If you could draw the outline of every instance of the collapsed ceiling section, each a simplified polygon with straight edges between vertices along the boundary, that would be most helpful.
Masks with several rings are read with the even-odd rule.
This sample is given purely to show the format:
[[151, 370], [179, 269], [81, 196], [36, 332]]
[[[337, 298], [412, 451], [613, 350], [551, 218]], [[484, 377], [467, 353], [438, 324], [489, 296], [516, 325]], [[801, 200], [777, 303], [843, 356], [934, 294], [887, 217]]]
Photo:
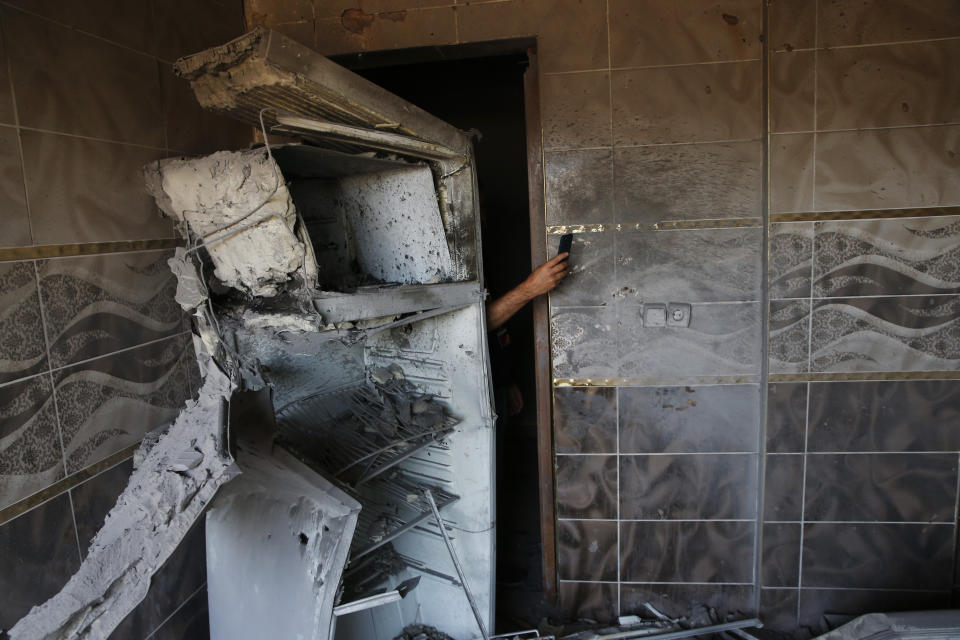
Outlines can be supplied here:
[[153, 445], [114, 508], [81, 569], [59, 595], [34, 610], [11, 631], [11, 638], [105, 638], [147, 592], [150, 578], [200, 515], [206, 513], [211, 637], [390, 638], [414, 624], [436, 627], [457, 638], [486, 637], [493, 617], [493, 425], [471, 143], [468, 136], [278, 34], [259, 29], [227, 45], [178, 61], [176, 71], [190, 80], [201, 103], [261, 127], [266, 140], [277, 130], [301, 137], [301, 142], [154, 162], [143, 169], [147, 188], [187, 241], [169, 262], [178, 279], [177, 300], [191, 315], [204, 381], [199, 397]]

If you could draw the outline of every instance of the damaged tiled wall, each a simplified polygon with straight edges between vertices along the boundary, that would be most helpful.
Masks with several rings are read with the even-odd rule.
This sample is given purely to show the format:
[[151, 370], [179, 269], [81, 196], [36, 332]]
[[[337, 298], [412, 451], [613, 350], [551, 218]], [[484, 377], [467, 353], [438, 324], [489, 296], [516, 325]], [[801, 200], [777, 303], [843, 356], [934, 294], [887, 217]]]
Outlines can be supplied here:
[[[242, 5], [234, 1], [50, 2], [0, 2], [0, 406], [0, 629], [7, 629], [31, 608], [53, 595], [74, 572], [131, 471], [130, 453], [146, 432], [171, 420], [198, 383], [186, 319], [173, 299], [175, 283], [165, 262], [176, 242], [171, 224], [160, 217], [144, 188], [139, 168], [153, 158], [245, 146], [250, 130], [200, 111], [186, 83], [174, 78], [170, 63], [181, 55], [218, 44], [243, 32]], [[117, 631], [117, 638], [201, 637], [205, 632], [205, 564], [202, 526], [197, 529], [157, 576], [149, 596]]]
[[[767, 0], [769, 49], [762, 47], [763, 1], [583, 0], [246, 0], [248, 23], [270, 25], [326, 54], [538, 36], [548, 226], [591, 225], [574, 242], [575, 273], [552, 297], [559, 590], [567, 615], [605, 619], [638, 611], [643, 601], [682, 615], [693, 601], [763, 615], [769, 626], [786, 629], [820, 624], [821, 613], [944, 605], [954, 584], [955, 513], [960, 403], [958, 312], [960, 217], [928, 217], [960, 204], [960, 7], [951, 0]], [[644, 328], [640, 319], [642, 303], [690, 302], [690, 328]], [[763, 377], [763, 230], [769, 221], [769, 380]], [[769, 144], [770, 189], [763, 191], [764, 147]], [[769, 124], [763, 121], [763, 96], [769, 95]], [[768, 410], [761, 420], [761, 395], [767, 390]]]
[[822, 613], [949, 607], [956, 582], [956, 519], [960, 408], [960, 218], [960, 209], [960, 5], [954, 2], [850, 2], [773, 3], [770, 36], [771, 157], [770, 321], [766, 488], [761, 610], [774, 626], [822, 627]]

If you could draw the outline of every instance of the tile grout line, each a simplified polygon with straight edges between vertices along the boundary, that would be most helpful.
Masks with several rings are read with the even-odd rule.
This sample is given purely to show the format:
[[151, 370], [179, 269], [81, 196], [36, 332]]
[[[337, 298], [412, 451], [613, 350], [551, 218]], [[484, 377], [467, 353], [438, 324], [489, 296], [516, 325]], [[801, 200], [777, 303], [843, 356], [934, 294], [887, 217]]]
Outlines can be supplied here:
[[[804, 429], [804, 449], [802, 467], [801, 498], [800, 523], [797, 589], [802, 589], [803, 555], [803, 549], [805, 522], [805, 496], [807, 465], [807, 457], [808, 447], [811, 385], [808, 381], [807, 388]], [[798, 598], [796, 614], [797, 625], [799, 623], [801, 602], [798, 592]]]
[[[752, 58], [721, 60], [709, 60], [681, 63], [676, 63], [656, 65], [648, 65], [613, 67], [608, 55], [608, 69], [611, 71], [638, 71], [679, 68], [702, 66], [715, 66], [720, 65], [753, 63], [760, 62], [762, 58]], [[592, 73], [605, 70], [602, 68], [596, 68], [594, 69], [587, 69], [546, 72], [545, 75], [551, 75], [555, 76], [566, 75], [574, 75]]]
[[960, 577], [960, 568], [957, 561], [958, 543], [958, 518], [960, 518], [960, 453], [956, 455], [957, 472], [957, 480], [954, 499], [953, 538], [954, 542], [953, 547], [953, 585], [956, 586]]
[[75, 539], [77, 547], [79, 561], [83, 563], [84, 557], [80, 542], [76, 518], [76, 511], [72, 495], [72, 489], [68, 489], [65, 493], [67, 494], [70, 508], [73, 525], [74, 527]]
[[12, 56], [7, 53], [7, 44], [9, 40], [5, 29], [0, 24], [0, 32], [2, 39], [3, 53], [6, 57], [6, 63], [11, 102], [13, 113], [15, 134], [16, 134], [23, 193], [28, 225], [29, 240], [32, 246], [35, 241], [29, 194], [27, 185], [21, 129], [14, 82], [14, 77], [11, 60]]
[[72, 133], [41, 128], [24, 126], [20, 125], [19, 128], [24, 131], [54, 135], [96, 142], [114, 144], [154, 151], [167, 152], [167, 148], [133, 142]]
[[0, 5], [32, 17], [58, 26], [69, 31], [81, 34], [86, 36], [145, 57], [154, 58], [158, 56], [134, 48], [96, 34], [67, 24], [28, 10], [22, 7], [13, 5], [3, 0], [0, 0]]
[[811, 170], [811, 209], [816, 210], [816, 177], [817, 149], [818, 105], [818, 70], [819, 21], [818, 8], [819, 2], [814, 2], [814, 41], [813, 64], [813, 131]]
[[[618, 617], [622, 615], [621, 560], [622, 555], [621, 532], [621, 520], [620, 435], [620, 424], [619, 389], [615, 389], [614, 394], [616, 425], [616, 530], [617, 534], [616, 545], [616, 613]], [[616, 176], [614, 146], [614, 138], [612, 48], [610, 21], [610, 0], [604, 0], [607, 55], [607, 73], [609, 116], [610, 166], [611, 192], [616, 195]], [[618, 282], [617, 269], [617, 236], [613, 238], [613, 271], [614, 283]], [[614, 220], [618, 218], [616, 207], [616, 196], [611, 199], [610, 212]], [[615, 318], [617, 330], [616, 337], [619, 351], [620, 330], [619, 325], [619, 308], [617, 308]]]
[[51, 344], [48, 331], [46, 314], [41, 285], [41, 281], [37, 261], [33, 261], [35, 279], [37, 288], [38, 304], [41, 318], [40, 319], [44, 340], [47, 359], [47, 369], [46, 374], [49, 378], [51, 388], [50, 395], [53, 405], [58, 439], [60, 446], [62, 464], [65, 478], [70, 475], [66, 460], [66, 453], [56, 391], [56, 383], [53, 375], [51, 350], [50, 349]]
[[768, 39], [769, 29], [769, 5], [764, 1], [761, 5], [761, 20], [762, 30], [765, 35], [761, 51], [761, 119], [763, 123], [764, 139], [761, 150], [761, 211], [762, 223], [761, 244], [761, 300], [760, 317], [761, 329], [760, 378], [758, 390], [758, 410], [756, 468], [756, 483], [757, 491], [755, 504], [754, 547], [752, 574], [754, 613], [760, 615], [764, 534], [764, 516], [766, 496], [766, 431], [768, 404], [770, 360], [769, 356], [770, 324], [770, 276], [769, 272], [770, 258], [770, 138], [771, 122], [770, 95], [770, 55]]
[[157, 632], [161, 630], [166, 623], [171, 619], [187, 604], [199, 593], [207, 587], [207, 583], [205, 580], [199, 587], [186, 598], [154, 629], [145, 637], [145, 640], [149, 640], [155, 636]]

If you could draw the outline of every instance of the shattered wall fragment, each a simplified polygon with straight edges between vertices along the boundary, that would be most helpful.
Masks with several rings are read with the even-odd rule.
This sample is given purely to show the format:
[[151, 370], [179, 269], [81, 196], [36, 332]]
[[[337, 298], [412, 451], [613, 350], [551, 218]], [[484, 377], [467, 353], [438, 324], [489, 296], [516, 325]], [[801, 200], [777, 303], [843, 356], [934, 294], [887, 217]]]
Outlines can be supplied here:
[[184, 225], [190, 235], [202, 240], [214, 264], [216, 277], [225, 284], [257, 296], [274, 296], [278, 293], [277, 285], [286, 281], [296, 272], [311, 280], [315, 269], [311, 249], [296, 234], [297, 212], [279, 167], [270, 154], [261, 149], [238, 152], [223, 151], [203, 158], [193, 159], [176, 158], [163, 160], [146, 166], [144, 172], [147, 188], [165, 214]]

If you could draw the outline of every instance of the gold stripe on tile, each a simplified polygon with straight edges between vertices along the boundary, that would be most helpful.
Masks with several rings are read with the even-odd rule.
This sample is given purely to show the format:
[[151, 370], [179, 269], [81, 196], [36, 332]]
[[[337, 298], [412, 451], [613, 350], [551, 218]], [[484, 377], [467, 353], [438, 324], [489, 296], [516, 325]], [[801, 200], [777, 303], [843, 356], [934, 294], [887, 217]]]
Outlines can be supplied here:
[[565, 225], [547, 226], [546, 231], [548, 235], [556, 235], [586, 233], [612, 231], [619, 230], [620, 225], [604, 224], [582, 224], [580, 225]]
[[139, 443], [125, 448], [96, 463], [58, 481], [42, 490], [0, 510], [0, 526], [5, 523], [83, 483], [97, 475], [121, 463], [130, 458], [138, 447]]
[[756, 217], [747, 217], [743, 218], [686, 220], [663, 220], [650, 224], [639, 223], [633, 224], [591, 224], [546, 226], [546, 232], [550, 235], [554, 235], [602, 232], [679, 230], [729, 228], [761, 227], [763, 223], [762, 218]]
[[656, 377], [621, 377], [599, 378], [554, 378], [553, 383], [554, 387], [590, 387], [601, 386], [612, 387], [683, 386], [706, 385], [745, 384], [755, 384], [760, 382], [760, 375], [740, 375], [738, 376], [697, 376], [672, 378]]
[[771, 222], [791, 222], [848, 220], [892, 218], [930, 217], [960, 215], [960, 206], [948, 207], [916, 208], [876, 210], [785, 213], [775, 213], [770, 216]]
[[692, 220], [671, 220], [661, 221], [650, 226], [652, 230], [676, 230], [699, 229], [740, 228], [760, 227], [764, 225], [761, 217], [746, 217], [744, 218], [716, 219]]
[[960, 371], [912, 371], [908, 372], [867, 372], [845, 373], [791, 373], [769, 374], [768, 379], [770, 383], [783, 382], [827, 382], [850, 381], [886, 381], [909, 380], [936, 380], [941, 379], [960, 380]]
[[37, 259], [80, 256], [165, 249], [169, 249], [184, 245], [183, 239], [174, 238], [164, 239], [89, 243], [82, 243], [10, 248], [0, 248], [0, 262]]

